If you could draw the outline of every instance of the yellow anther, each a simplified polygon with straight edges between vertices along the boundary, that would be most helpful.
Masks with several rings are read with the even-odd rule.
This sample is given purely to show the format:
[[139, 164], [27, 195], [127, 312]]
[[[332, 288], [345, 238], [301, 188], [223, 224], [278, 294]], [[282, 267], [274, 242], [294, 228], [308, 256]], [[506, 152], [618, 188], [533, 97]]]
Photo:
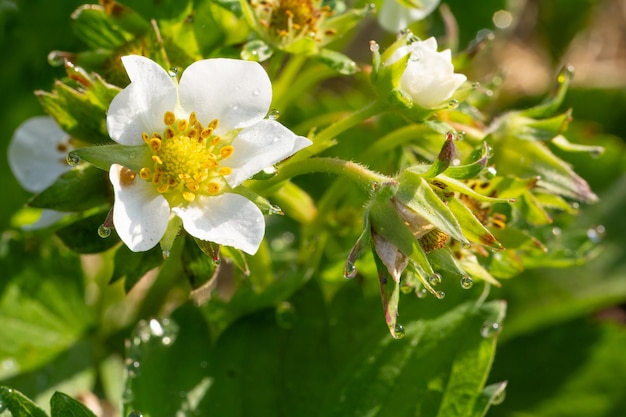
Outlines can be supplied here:
[[183, 119], [178, 121], [178, 131], [181, 132], [185, 132], [189, 126], [187, 121]]
[[208, 176], [207, 174], [195, 174], [193, 177], [194, 180], [199, 183], [203, 182]]
[[155, 172], [152, 178], [152, 181], [155, 185], [156, 184], [160, 183], [163, 178], [163, 173], [159, 171]]
[[221, 137], [217, 136], [212, 139], [211, 144], [212, 145], [214, 146], [215, 145], [221, 141]]
[[207, 127], [213, 130], [214, 130], [218, 127], [219, 123], [219, 120], [217, 119], [213, 119], [208, 125]]
[[121, 186], [125, 187], [133, 184], [135, 180], [136, 176], [136, 172], [128, 168], [124, 167], [122, 167], [119, 174], [120, 182]]
[[201, 138], [206, 139], [207, 139], [212, 135], [213, 131], [213, 129], [208, 128], [204, 128], [200, 133]]
[[152, 138], [149, 144], [152, 150], [156, 152], [160, 151], [161, 147], [161, 139], [157, 138]]
[[192, 126], [196, 126], [196, 125], [198, 122], [198, 120], [195, 112], [191, 112], [190, 116], [189, 117], [189, 124]]
[[161, 134], [157, 132], [153, 132], [152, 137], [155, 138], [162, 139], [162, 138]]
[[174, 186], [178, 185], [178, 183], [175, 179], [171, 178], [170, 178], [167, 183], [169, 187], [176, 187]]
[[146, 167], [143, 167], [139, 172], [140, 178], [144, 179], [142, 180], [147, 180], [151, 178], [152, 177], [152, 173], [150, 169]]
[[207, 191], [210, 195], [214, 195], [218, 193], [220, 190], [220, 185], [215, 182], [209, 182], [207, 186]]
[[162, 165], [163, 163], [162, 159], [157, 155], [153, 155], [151, 158], [155, 164]]
[[[192, 128], [188, 133], [189, 138], [193, 140], [194, 140], [198, 139], [199, 135], [198, 130], [194, 128]], [[200, 138], [201, 140], [203, 139], [201, 138]]]
[[232, 173], [232, 168], [228, 167], [222, 167], [218, 170], [218, 174], [222, 176], [228, 175]]
[[190, 180], [186, 182], [185, 185], [189, 190], [195, 192], [199, 190], [199, 185], [196, 181], [192, 180]]
[[220, 152], [220, 156], [224, 159], [225, 159], [231, 156], [234, 150], [233, 146], [229, 145], [222, 147], [219, 152]]
[[173, 112], [169, 111], [166, 111], [164, 115], [164, 123], [168, 126], [170, 126], [174, 124], [176, 120], [176, 118]]
[[189, 202], [193, 202], [195, 199], [196, 195], [192, 192], [190, 192], [186, 191], [182, 193], [184, 199]]
[[166, 183], [165, 183], [157, 186], [157, 191], [160, 193], [164, 193], [168, 191], [169, 189], [169, 185]]
[[164, 132], [165, 137], [168, 139], [170, 139], [174, 137], [175, 136], [175, 132], [171, 127], [167, 127]]
[[149, 143], [150, 139], [151, 139], [149, 135], [145, 132], [142, 132], [142, 138], [145, 143]]
[[209, 159], [203, 166], [208, 169], [210, 170], [214, 169], [218, 167], [218, 163], [213, 159]]

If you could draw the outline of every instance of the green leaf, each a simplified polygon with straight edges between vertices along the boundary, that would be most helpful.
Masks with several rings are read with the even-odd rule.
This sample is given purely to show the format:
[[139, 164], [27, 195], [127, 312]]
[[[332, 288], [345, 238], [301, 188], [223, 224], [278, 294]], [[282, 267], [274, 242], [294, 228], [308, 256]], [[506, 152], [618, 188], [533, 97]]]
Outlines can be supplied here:
[[124, 284], [126, 292], [130, 291], [137, 282], [150, 270], [161, 265], [163, 261], [163, 255], [158, 245], [148, 251], [142, 252], [133, 252], [125, 245], [121, 245], [115, 253], [114, 262], [115, 268], [110, 283], [112, 283], [122, 278], [126, 278]]
[[67, 247], [77, 253], [84, 254], [91, 254], [103, 252], [111, 248], [120, 242], [116, 235], [105, 238], [100, 237], [98, 233], [99, 228], [107, 218], [108, 212], [100, 212], [74, 222], [55, 231], [55, 233], [63, 242]]
[[219, 245], [214, 244], [190, 237], [186, 237], [182, 254], [182, 263], [183, 269], [191, 286], [195, 290], [205, 285], [214, 279], [219, 270]]
[[13, 389], [4, 386], [0, 386], [0, 412], [6, 408], [11, 412], [12, 417], [47, 417], [46, 413], [35, 405], [32, 401], [19, 392]]
[[51, 417], [95, 417], [95, 414], [86, 407], [86, 406], [67, 395], [56, 391], [51, 398], [50, 402], [51, 408]]
[[48, 188], [31, 199], [28, 204], [33, 207], [61, 211], [78, 212], [98, 206], [110, 203], [108, 194], [109, 194], [110, 185], [107, 174], [101, 170], [94, 167], [87, 166], [82, 169], [73, 169], [63, 174]]
[[70, 152], [70, 156], [90, 163], [101, 170], [109, 171], [111, 165], [116, 163], [126, 167], [138, 173], [142, 167], [150, 166], [150, 153], [147, 146], [143, 145], [133, 146], [117, 145], [111, 145], [91, 146], [80, 148]]
[[[104, 6], [90, 4], [81, 6], [72, 14], [74, 30], [79, 38], [85, 42], [90, 49], [104, 49], [113, 50], [133, 40], [135, 35], [125, 30], [115, 21], [114, 17], [107, 13]], [[150, 27], [148, 23], [135, 14], [135, 22], [142, 22], [143, 31], [147, 31]], [[116, 3], [115, 9], [120, 13], [124, 10], [130, 10]]]

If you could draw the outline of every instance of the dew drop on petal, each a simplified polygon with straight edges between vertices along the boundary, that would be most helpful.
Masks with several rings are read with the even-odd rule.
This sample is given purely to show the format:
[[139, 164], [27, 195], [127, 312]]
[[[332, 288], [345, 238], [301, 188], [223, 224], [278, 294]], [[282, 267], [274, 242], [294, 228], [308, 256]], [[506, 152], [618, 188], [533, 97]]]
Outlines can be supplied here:
[[405, 330], [403, 326], [401, 324], [397, 323], [396, 322], [392, 336], [396, 339], [400, 339], [404, 337], [405, 335]]
[[460, 284], [463, 289], [469, 289], [473, 286], [473, 282], [472, 278], [468, 276], [461, 277]]
[[344, 271], [344, 278], [349, 279], [350, 279], [354, 278], [357, 274], [357, 269], [354, 263], [349, 260], [345, 262]]
[[483, 338], [486, 338], [494, 336], [500, 333], [501, 329], [501, 326], [499, 322], [486, 321], [481, 328], [480, 333]]
[[276, 120], [280, 117], [280, 113], [279, 110], [275, 109], [272, 109], [268, 112], [267, 117], [270, 120]]
[[74, 166], [78, 165], [81, 161], [79, 156], [72, 152], [71, 152], [67, 155], [66, 160], [67, 164], [70, 166]]
[[442, 280], [441, 274], [435, 273], [428, 278], [429, 283], [433, 286], [437, 286], [441, 284]]
[[253, 96], [259, 96], [261, 92], [260, 89], [256, 88], [258, 89], [254, 89], [252, 93]]
[[422, 55], [420, 51], [416, 51], [412, 52], [409, 59], [410, 59], [410, 61], [416, 62], [420, 60], [422, 57]]
[[108, 238], [111, 234], [111, 228], [108, 227], [103, 224], [98, 227], [98, 235], [102, 238]]
[[179, 71], [180, 70], [176, 67], [172, 66], [169, 70], [168, 72], [169, 76], [173, 78], [177, 76]]

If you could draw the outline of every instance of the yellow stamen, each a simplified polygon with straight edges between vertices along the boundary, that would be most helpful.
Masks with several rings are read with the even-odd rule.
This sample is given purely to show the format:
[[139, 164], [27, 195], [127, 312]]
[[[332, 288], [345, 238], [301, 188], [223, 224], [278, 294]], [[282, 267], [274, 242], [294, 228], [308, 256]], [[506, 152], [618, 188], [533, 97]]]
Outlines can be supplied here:
[[210, 195], [214, 195], [218, 193], [221, 187], [220, 186], [220, 185], [214, 182], [210, 182], [207, 186], [207, 191]]
[[149, 144], [152, 150], [156, 152], [158, 152], [161, 148], [161, 139], [156, 138], [152, 138]]
[[151, 138], [150, 137], [146, 132], [142, 132], [142, 138], [145, 143], [149, 143]]
[[136, 172], [128, 168], [124, 167], [122, 167], [119, 174], [120, 182], [120, 183], [122, 187], [126, 187], [131, 185], [134, 183], [136, 176]]
[[182, 193], [184, 199], [189, 202], [193, 202], [195, 200], [196, 196], [197, 195], [192, 192], [191, 192], [186, 191]]
[[144, 179], [142, 180], [147, 180], [151, 178], [152, 177], [152, 173], [150, 169], [146, 167], [143, 167], [139, 172], [140, 178]]
[[228, 145], [223, 147], [219, 151], [222, 158], [225, 159], [231, 156], [234, 150], [233, 146]]
[[228, 167], [222, 167], [218, 170], [218, 174], [222, 176], [228, 175], [232, 173], [232, 168]]
[[174, 124], [176, 120], [176, 118], [173, 112], [169, 111], [166, 111], [164, 115], [164, 123], [168, 126], [170, 126]]

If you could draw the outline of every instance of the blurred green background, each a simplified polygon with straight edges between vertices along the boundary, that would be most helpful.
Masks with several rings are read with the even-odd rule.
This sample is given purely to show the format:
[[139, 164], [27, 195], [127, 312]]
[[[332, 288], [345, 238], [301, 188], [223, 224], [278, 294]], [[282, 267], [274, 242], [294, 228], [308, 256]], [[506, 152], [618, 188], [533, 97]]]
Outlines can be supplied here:
[[[464, 0], [447, 1], [459, 21], [461, 50], [483, 27], [494, 27], [491, 21], [494, 11], [506, 6], [512, 13], [512, 24], [498, 32], [495, 41], [479, 56], [472, 77], [479, 82], [494, 75], [494, 68], [503, 72], [504, 81], [495, 106], [500, 109], [522, 107], [536, 102], [550, 90], [559, 67], [572, 63], [576, 72], [575, 81], [565, 100], [564, 108], [573, 108], [574, 122], [566, 134], [570, 141], [607, 147], [601, 157], [565, 156], [601, 198], [598, 204], [583, 208], [574, 225], [584, 231], [602, 225], [606, 232], [601, 238], [597, 257], [587, 264], [567, 269], [536, 269], [506, 282], [492, 296], [507, 299], [508, 313], [490, 381], [509, 380], [505, 402], [489, 411], [491, 416], [626, 416], [626, 201], [626, 157], [624, 143], [626, 135], [626, 3], [622, 0], [556, 0], [468, 2]], [[48, 65], [47, 56], [51, 50], [80, 51], [83, 47], [72, 33], [70, 13], [83, 2], [71, 0], [51, 4], [43, 0], [0, 0], [0, 49], [4, 57], [0, 79], [3, 102], [0, 112], [1, 146], [3, 159], [13, 131], [23, 120], [43, 113], [32, 91], [50, 88], [55, 77], [62, 77], [64, 70]], [[14, 214], [30, 197], [13, 179], [5, 159], [0, 168], [4, 194], [0, 210], [0, 226], [4, 240]], [[2, 271], [0, 281], [6, 280], [6, 271]]]

